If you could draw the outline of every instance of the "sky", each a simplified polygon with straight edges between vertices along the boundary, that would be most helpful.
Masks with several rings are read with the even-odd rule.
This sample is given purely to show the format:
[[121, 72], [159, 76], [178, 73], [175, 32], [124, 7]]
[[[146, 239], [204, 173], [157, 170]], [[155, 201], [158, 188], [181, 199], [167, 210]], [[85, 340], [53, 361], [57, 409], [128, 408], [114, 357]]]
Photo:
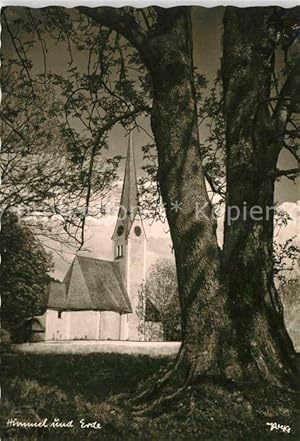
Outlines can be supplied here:
[[[196, 6], [193, 10], [194, 60], [195, 64], [206, 77], [211, 85], [215, 78], [220, 65], [222, 37], [222, 19], [224, 11], [224, 7], [206, 8]], [[110, 215], [100, 219], [88, 219], [86, 234], [87, 240], [85, 247], [89, 248], [90, 255], [104, 259], [112, 259], [112, 251], [111, 238], [116, 220], [116, 215]], [[276, 186], [275, 199], [281, 207], [287, 210], [293, 219], [288, 226], [280, 231], [280, 240], [284, 240], [289, 237], [298, 233], [300, 227], [297, 223], [297, 202], [299, 198], [299, 180], [296, 184], [284, 177]], [[167, 225], [160, 222], [145, 223], [145, 227], [148, 238], [147, 265], [148, 269], [161, 258], [168, 258], [173, 259], [172, 246]], [[67, 67], [67, 58], [65, 49], [61, 44], [58, 48], [49, 38], [47, 42], [48, 50], [48, 64], [53, 72], [64, 72]], [[109, 139], [109, 155], [113, 156], [117, 154], [125, 155], [127, 145], [124, 130], [121, 126], [116, 126], [111, 132]], [[141, 176], [142, 155], [141, 146], [148, 142], [146, 132], [134, 130], [133, 139], [138, 177]], [[73, 257], [74, 256], [67, 254], [65, 260], [55, 255], [55, 277], [62, 279]], [[292, 168], [296, 166], [293, 159], [289, 153], [282, 152], [279, 159], [278, 168]], [[40, 70], [43, 62], [41, 50], [37, 47], [31, 53], [36, 71]], [[124, 159], [119, 166], [119, 182], [114, 198], [120, 198], [121, 185], [124, 169]], [[2, 42], [3, 54], [10, 54], [12, 49], [5, 35]], [[223, 217], [218, 220], [218, 239], [221, 246], [222, 232]], [[151, 131], [149, 121], [144, 119], [143, 124], [147, 131]], [[11, 10], [11, 16], [22, 13], [19, 9]], [[200, 133], [200, 139], [205, 138], [205, 128], [201, 128]], [[85, 63], [87, 61], [78, 57], [77, 63]]]

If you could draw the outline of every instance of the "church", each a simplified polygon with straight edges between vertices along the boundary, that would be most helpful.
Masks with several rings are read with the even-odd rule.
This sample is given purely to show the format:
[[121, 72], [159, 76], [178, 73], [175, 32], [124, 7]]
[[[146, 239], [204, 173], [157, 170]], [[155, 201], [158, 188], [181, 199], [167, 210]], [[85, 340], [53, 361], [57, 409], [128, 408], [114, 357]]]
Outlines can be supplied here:
[[138, 206], [138, 192], [136, 170], [131, 133], [129, 139], [121, 199], [112, 239], [113, 257], [111, 261], [76, 255], [62, 282], [51, 281], [45, 301], [45, 311], [43, 315], [34, 318], [32, 325], [33, 341], [50, 340], [139, 340], [143, 339], [139, 332], [140, 320], [138, 314], [139, 291], [145, 279], [147, 238]]

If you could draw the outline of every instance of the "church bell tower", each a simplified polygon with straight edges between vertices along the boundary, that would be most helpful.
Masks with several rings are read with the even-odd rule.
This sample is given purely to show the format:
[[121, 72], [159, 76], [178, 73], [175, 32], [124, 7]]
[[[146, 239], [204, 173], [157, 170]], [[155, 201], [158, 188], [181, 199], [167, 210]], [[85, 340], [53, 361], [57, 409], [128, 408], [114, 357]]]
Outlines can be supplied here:
[[138, 330], [140, 320], [137, 314], [137, 310], [139, 302], [139, 292], [143, 283], [145, 278], [146, 256], [146, 248], [147, 240], [143, 224], [138, 205], [138, 192], [136, 170], [132, 137], [132, 130], [129, 135], [125, 170], [121, 200], [116, 224], [112, 238], [114, 260], [119, 263], [119, 268], [125, 284], [132, 308], [132, 313], [122, 315], [121, 320], [121, 331], [120, 335], [122, 340], [142, 340], [141, 336]]

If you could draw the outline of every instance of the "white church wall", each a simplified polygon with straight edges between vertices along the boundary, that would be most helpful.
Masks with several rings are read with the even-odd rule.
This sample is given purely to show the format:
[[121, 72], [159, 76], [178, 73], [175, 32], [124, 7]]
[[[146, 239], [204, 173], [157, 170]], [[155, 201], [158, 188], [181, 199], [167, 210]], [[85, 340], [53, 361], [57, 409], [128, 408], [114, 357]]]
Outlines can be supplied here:
[[100, 321], [100, 339], [103, 340], [120, 340], [121, 326], [121, 319], [120, 314], [115, 312], [109, 311], [103, 311], [101, 312]]
[[121, 328], [120, 336], [120, 340], [128, 340], [128, 314], [122, 314], [120, 318]]
[[127, 315], [121, 315], [118, 313], [110, 311], [64, 311], [59, 314], [58, 311], [50, 310], [46, 310], [46, 325], [45, 340], [119, 340], [127, 340]]
[[70, 317], [69, 339], [73, 340], [78, 339], [83, 339], [92, 340], [99, 339], [99, 311], [71, 311], [70, 312], [66, 312]]
[[67, 313], [63, 312], [59, 313], [58, 311], [48, 309], [45, 314], [46, 314], [46, 325], [45, 340], [64, 340], [68, 339], [68, 320]]

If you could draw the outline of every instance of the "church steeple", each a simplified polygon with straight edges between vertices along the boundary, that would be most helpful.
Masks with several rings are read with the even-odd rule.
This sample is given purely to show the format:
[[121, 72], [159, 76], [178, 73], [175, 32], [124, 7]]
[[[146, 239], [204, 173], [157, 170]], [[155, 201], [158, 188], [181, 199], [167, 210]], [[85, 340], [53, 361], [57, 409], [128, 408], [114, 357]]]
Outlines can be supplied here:
[[147, 240], [141, 216], [138, 207], [138, 195], [137, 178], [132, 137], [132, 131], [129, 135], [127, 154], [122, 192], [119, 211], [112, 239], [114, 261], [118, 264], [119, 269], [129, 297], [132, 313], [123, 315], [121, 323], [121, 339], [126, 340], [139, 340], [139, 316], [137, 312], [139, 303], [139, 293], [143, 282], [145, 278], [146, 260], [146, 246]]
[[138, 212], [138, 193], [137, 180], [135, 160], [134, 155], [132, 135], [132, 130], [129, 135], [127, 153], [123, 185], [122, 194], [121, 198], [119, 211], [118, 215], [118, 219], [123, 221], [122, 222], [127, 236], [129, 234], [132, 224], [135, 219]]

